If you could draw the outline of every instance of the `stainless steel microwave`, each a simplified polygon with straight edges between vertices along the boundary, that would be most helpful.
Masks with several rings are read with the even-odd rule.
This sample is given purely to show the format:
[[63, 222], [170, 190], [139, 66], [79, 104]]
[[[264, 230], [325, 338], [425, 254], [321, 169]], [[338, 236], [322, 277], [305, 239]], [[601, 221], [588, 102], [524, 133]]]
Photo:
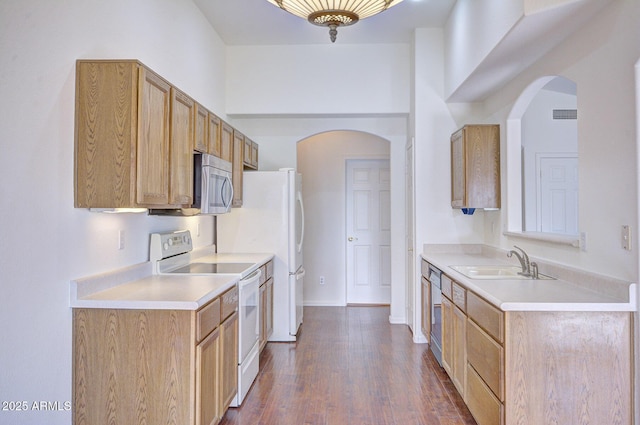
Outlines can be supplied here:
[[230, 211], [233, 199], [232, 170], [232, 165], [230, 162], [208, 154], [203, 153], [194, 155], [194, 207], [200, 209], [200, 214], [223, 214]]

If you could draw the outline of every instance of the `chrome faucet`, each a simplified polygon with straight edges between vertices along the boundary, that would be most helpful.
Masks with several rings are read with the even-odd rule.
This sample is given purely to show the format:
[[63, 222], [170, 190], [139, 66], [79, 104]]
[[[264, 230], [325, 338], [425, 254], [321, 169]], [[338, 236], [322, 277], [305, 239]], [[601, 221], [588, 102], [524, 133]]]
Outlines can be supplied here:
[[[537, 279], [538, 277], [538, 268], [536, 263], [531, 263], [529, 257], [525, 251], [521, 248], [514, 245], [514, 248], [521, 252], [520, 253], [511, 249], [507, 254], [507, 257], [511, 258], [514, 254], [519, 261], [522, 268], [522, 272], [517, 273], [523, 276], [530, 277]], [[532, 271], [532, 266], [533, 268], [533, 274]]]

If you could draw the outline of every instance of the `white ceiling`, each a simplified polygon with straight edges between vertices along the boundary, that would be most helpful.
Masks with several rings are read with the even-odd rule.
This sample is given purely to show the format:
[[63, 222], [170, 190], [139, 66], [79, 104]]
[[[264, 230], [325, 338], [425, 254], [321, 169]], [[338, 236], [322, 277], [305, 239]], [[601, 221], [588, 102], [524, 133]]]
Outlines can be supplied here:
[[[331, 44], [328, 28], [315, 26], [303, 19], [282, 10], [265, 0], [193, 0], [216, 30], [226, 45], [268, 45], [301, 44]], [[339, 28], [336, 44], [404, 43], [411, 43], [414, 28], [442, 27], [446, 20], [456, 0], [404, 0], [384, 12], [361, 21], [351, 26]]]

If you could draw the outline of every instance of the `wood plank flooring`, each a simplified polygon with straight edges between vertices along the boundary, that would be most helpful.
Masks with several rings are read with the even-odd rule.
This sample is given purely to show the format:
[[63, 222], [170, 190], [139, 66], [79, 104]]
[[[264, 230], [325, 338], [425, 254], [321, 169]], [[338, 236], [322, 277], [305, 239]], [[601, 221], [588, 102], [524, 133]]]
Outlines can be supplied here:
[[263, 424], [286, 425], [343, 425], [347, 424], [404, 425], [413, 424], [436, 425], [477, 425], [444, 371], [437, 363], [425, 344], [413, 344], [410, 329], [404, 325], [389, 325], [389, 307], [305, 307], [304, 320], [297, 343], [268, 343], [260, 356], [261, 371], [241, 407], [229, 409], [222, 421], [221, 425], [250, 425]]

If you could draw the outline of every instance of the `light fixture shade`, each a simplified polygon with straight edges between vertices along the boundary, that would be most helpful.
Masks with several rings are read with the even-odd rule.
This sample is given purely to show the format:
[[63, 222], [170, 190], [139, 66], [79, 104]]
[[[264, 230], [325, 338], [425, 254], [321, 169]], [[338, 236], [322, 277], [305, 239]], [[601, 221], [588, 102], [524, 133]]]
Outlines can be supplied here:
[[335, 42], [338, 26], [346, 26], [354, 24], [360, 20], [377, 14], [402, 1], [403, 0], [267, 0], [271, 3], [288, 12], [307, 20], [316, 25], [329, 27], [332, 42]]

